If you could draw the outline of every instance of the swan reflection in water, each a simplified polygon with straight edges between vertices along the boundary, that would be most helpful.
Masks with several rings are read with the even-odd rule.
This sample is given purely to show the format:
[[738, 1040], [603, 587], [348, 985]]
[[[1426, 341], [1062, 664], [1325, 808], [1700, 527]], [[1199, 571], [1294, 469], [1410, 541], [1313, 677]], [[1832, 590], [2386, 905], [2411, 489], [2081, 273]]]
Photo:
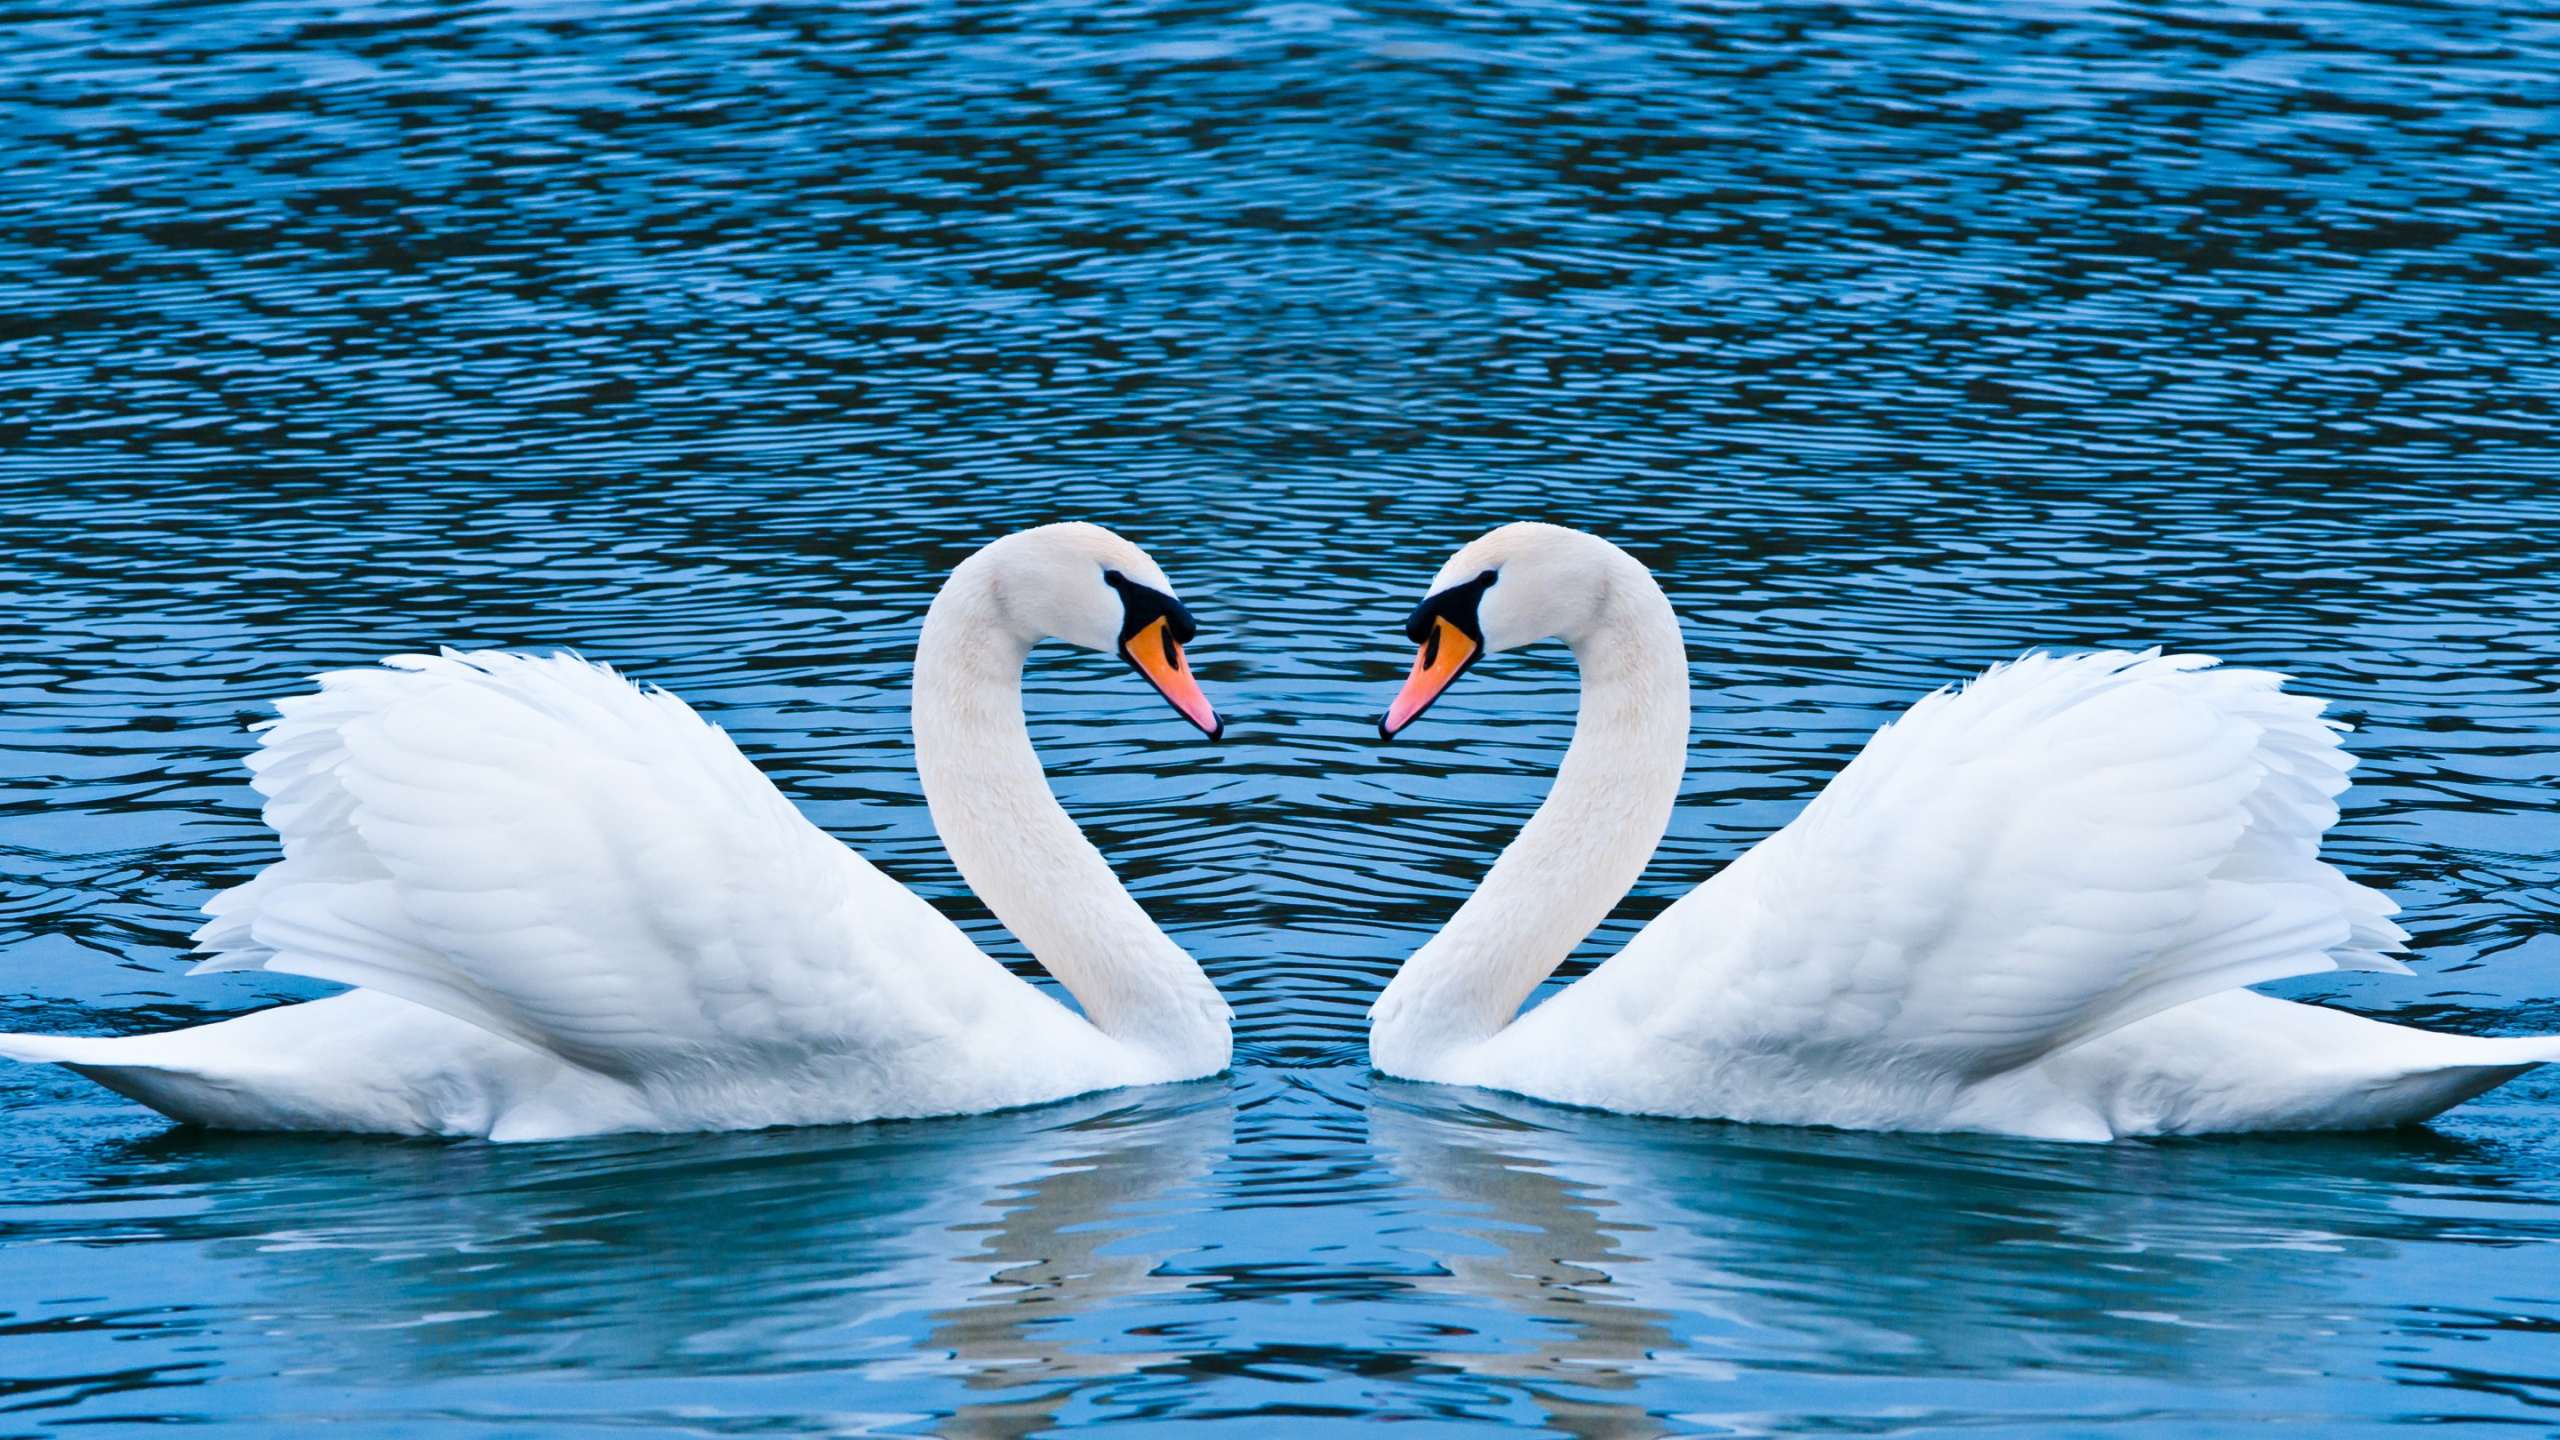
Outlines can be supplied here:
[[322, 1393], [341, 1417], [380, 1410], [545, 1424], [606, 1412], [685, 1425], [781, 1414], [834, 1434], [848, 1419], [953, 1436], [1016, 1436], [1041, 1428], [1077, 1390], [1165, 1356], [1085, 1352], [1070, 1321], [1110, 1304], [1184, 1290], [1146, 1239], [1168, 1225], [1153, 1210], [1209, 1208], [1190, 1188], [1229, 1147], [1233, 1112], [1225, 1085], [1164, 1086], [985, 1117], [683, 1137], [627, 1136], [523, 1147], [174, 1131], [120, 1149], [119, 1177], [94, 1177], [83, 1202], [10, 1225], [17, 1243], [50, 1238], [91, 1247], [80, 1287], [116, 1303], [155, 1292], [173, 1247], [224, 1272], [238, 1304], [194, 1320], [192, 1339], [217, 1331], [226, 1351], [219, 1376], [133, 1373], [127, 1391], [224, 1380], [196, 1404], [228, 1391], [269, 1417]]
[[[2405, 1246], [2480, 1243], [2476, 1208], [2503, 1188], [2497, 1156], [2430, 1133], [2268, 1137], [2067, 1148], [1988, 1136], [1871, 1134], [1604, 1116], [1486, 1092], [1378, 1080], [1369, 1110], [1371, 1144], [1425, 1198], [1408, 1212], [1403, 1244], [1440, 1262], [1421, 1288], [1458, 1305], [1495, 1302], [1532, 1323], [1507, 1355], [1441, 1353], [1434, 1360], [1527, 1385], [1559, 1432], [1591, 1437], [1774, 1432], [1831, 1423], [1859, 1433], [1885, 1419], [1962, 1409], [1967, 1381], [2041, 1372], [2074, 1382], [2063, 1403], [2235, 1417], [2220, 1405], [2287, 1404], [2268, 1392], [2337, 1375], [2341, 1350], [2410, 1350], [2404, 1330], [2372, 1324], [2364, 1276]], [[2462, 1383], [2431, 1367], [2409, 1365], [2403, 1384]]]
[[1637, 1440], [1672, 1433], [1641, 1404], [1562, 1391], [1628, 1392], [1654, 1376], [1695, 1369], [1674, 1359], [1689, 1347], [1673, 1333], [1671, 1313], [1643, 1304], [1624, 1276], [1643, 1264], [1640, 1229], [1614, 1217], [1615, 1204], [1547, 1162], [1505, 1146], [1515, 1128], [1484, 1108], [1422, 1109], [1396, 1104], [1448, 1096], [1435, 1088], [1380, 1082], [1386, 1092], [1369, 1109], [1371, 1143], [1403, 1180], [1426, 1191], [1423, 1223], [1398, 1226], [1404, 1247], [1437, 1261], [1437, 1272], [1419, 1272], [1412, 1283], [1421, 1294], [1471, 1306], [1491, 1300], [1531, 1320], [1532, 1327], [1501, 1351], [1447, 1349], [1416, 1354], [1416, 1361], [1521, 1389], [1546, 1413], [1548, 1428], [1584, 1440]]
[[1102, 1305], [1185, 1292], [1190, 1279], [1165, 1267], [1165, 1258], [1186, 1246], [1147, 1242], [1167, 1226], [1146, 1214], [1199, 1180], [1230, 1145], [1233, 1110], [1223, 1104], [1169, 1117], [1138, 1119], [1128, 1110], [1113, 1115], [1129, 1132], [1010, 1193], [1000, 1218], [952, 1231], [983, 1235], [983, 1249], [954, 1259], [974, 1273], [996, 1264], [960, 1303], [935, 1310], [918, 1350], [946, 1354], [965, 1369], [963, 1383], [970, 1392], [1032, 1390], [1037, 1393], [966, 1403], [931, 1429], [954, 1440], [1026, 1436], [1054, 1425], [1060, 1407], [1098, 1381], [1128, 1375], [1168, 1360], [1160, 1350], [1095, 1350], [1068, 1323]]
[[[2048, 1388], [1965, 1384], [2047, 1373], [2056, 1405], [2203, 1416], [2210, 1405], [2273, 1405], [2313, 1371], [2461, 1383], [2404, 1351], [2413, 1328], [2358, 1296], [2380, 1264], [2411, 1244], [2454, 1264], [2513, 1165], [2436, 1136], [2307, 1137], [2068, 1148], [1986, 1137], [1870, 1135], [1617, 1117], [1334, 1070], [1163, 1088], [968, 1119], [694, 1137], [622, 1137], [523, 1147], [175, 1133], [118, 1149], [113, 1171], [9, 1216], [11, 1286], [155, 1317], [128, 1356], [168, 1345], [170, 1365], [105, 1377], [82, 1413], [186, 1384], [200, 1408], [557, 1423], [583, 1415], [717, 1430], [759, 1417], [813, 1431], [1019, 1437], [1089, 1418], [1354, 1416], [1380, 1404], [1415, 1420], [1521, 1421], [1592, 1440], [1825, 1425], [1862, 1432], [1896, 1416], [1986, 1414], [2043, 1424], [2071, 1417], [2018, 1411]], [[176, 1316], [152, 1306], [174, 1264], [213, 1267], [234, 1301]], [[1278, 1155], [1329, 1192], [1320, 1214], [1257, 1185], [1255, 1167]], [[1319, 1333], [1305, 1345], [1254, 1348], [1300, 1302]], [[1310, 1276], [1308, 1216], [1322, 1228], [1328, 1281]], [[210, 1338], [222, 1345], [218, 1372], [181, 1353]]]

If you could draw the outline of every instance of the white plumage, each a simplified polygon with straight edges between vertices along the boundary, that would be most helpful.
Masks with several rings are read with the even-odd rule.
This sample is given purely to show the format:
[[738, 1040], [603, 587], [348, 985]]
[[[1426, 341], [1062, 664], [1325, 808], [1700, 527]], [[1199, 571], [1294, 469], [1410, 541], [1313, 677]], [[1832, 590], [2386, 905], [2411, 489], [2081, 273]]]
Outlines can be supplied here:
[[[1685, 663], [1667, 603], [1638, 564], [1601, 540], [1552, 527], [1512, 526], [1461, 552], [1434, 590], [1492, 569], [1504, 574], [1480, 599], [1487, 649], [1561, 633], [1582, 653], [1587, 696], [1565, 774], [1473, 900], [1401, 972], [1377, 1005], [1372, 1051], [1389, 1072], [1621, 1111], [1864, 1128], [1971, 1129], [2060, 1138], [2283, 1128], [2363, 1128], [2413, 1122], [2560, 1054], [2560, 1036], [2497, 1041], [2421, 1032], [2252, 994], [2241, 986], [2338, 968], [2402, 971], [2393, 903], [2317, 859], [2351, 760], [2315, 700], [2284, 694], [2277, 676], [2159, 652], [2028, 657], [1926, 698], [1878, 735], [1792, 822], [1671, 906], [1594, 972], [1513, 1021], [1508, 1013], [1632, 883], [1667, 822], [1687, 725]], [[1491, 993], [1493, 1005], [1450, 1003], [1470, 986]]]
[[[936, 814], [964, 875], [1009, 850], [988, 902], [1003, 917], [1098, 948], [1146, 979], [1132, 1027], [1089, 1022], [1003, 969], [939, 912], [809, 822], [729, 741], [681, 701], [574, 657], [443, 653], [323, 676], [319, 692], [285, 701], [250, 764], [285, 857], [208, 904], [202, 970], [262, 968], [360, 986], [351, 993], [168, 1034], [105, 1039], [0, 1035], [0, 1055], [64, 1064], [181, 1119], [214, 1125], [539, 1138], [617, 1130], [721, 1129], [980, 1111], [1216, 1072], [1226, 1061], [1226, 1010], [1196, 966], [1140, 913], [1046, 790], [1023, 728], [1018, 690], [1021, 656], [1050, 624], [1004, 613], [1003, 580], [1084, 564], [1105, 603], [1104, 567], [1164, 586], [1142, 552], [1095, 526], [1054, 526], [999, 541], [954, 572], [925, 627], [941, 681], [918, 684], [919, 762], [932, 792], [937, 769], [960, 763], [985, 791]], [[1060, 956], [1071, 989], [1087, 976]]]

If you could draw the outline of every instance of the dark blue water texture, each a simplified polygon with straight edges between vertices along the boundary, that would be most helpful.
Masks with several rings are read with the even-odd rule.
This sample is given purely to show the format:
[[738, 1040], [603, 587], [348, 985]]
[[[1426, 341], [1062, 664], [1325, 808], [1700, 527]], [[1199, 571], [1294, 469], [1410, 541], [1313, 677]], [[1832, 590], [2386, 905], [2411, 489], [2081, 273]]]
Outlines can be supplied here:
[[1492, 661], [1392, 748], [1371, 727], [1406, 657], [1395, 625], [1450, 547], [1500, 520], [1543, 517], [1608, 533], [1657, 568], [1688, 625], [1701, 713], [1674, 834], [1582, 964], [1799, 807], [1875, 725], [1931, 689], [2028, 647], [2167, 643], [2285, 670], [2356, 723], [2365, 765], [2329, 854], [2407, 905], [2419, 975], [2296, 982], [2287, 993], [2475, 1034], [2560, 1030], [2560, 421], [2560, 13], [2543, 0], [2467, 3], [1259, 4], [160, 3], [0, 5], [0, 1016], [9, 1027], [119, 1033], [202, 1021], [324, 988], [263, 976], [183, 977], [195, 905], [276, 853], [245, 785], [246, 726], [318, 671], [434, 644], [574, 647], [690, 697], [821, 822], [1024, 964], [947, 866], [915, 789], [904, 698], [917, 617], [949, 564], [1009, 528], [1084, 516], [1151, 546], [1200, 614], [1199, 662], [1234, 731], [1209, 747], [1112, 663], [1043, 650], [1030, 676], [1034, 729], [1067, 806], [1239, 1007], [1233, 1078], [956, 1122], [515, 1146], [195, 1133], [49, 1068], [0, 1072], [0, 1434], [266, 1436], [326, 1419], [344, 1436], [1323, 1435], [1388, 1420], [1408, 1440], [1501, 1428], [1560, 1435], [2314, 1435], [2560, 1432], [2560, 1081], [2530, 1077], [2408, 1134], [2074, 1146], [1634, 1121], [1371, 1078], [1362, 1009], [1541, 796], [1571, 720], [1573, 672], [1555, 648]]

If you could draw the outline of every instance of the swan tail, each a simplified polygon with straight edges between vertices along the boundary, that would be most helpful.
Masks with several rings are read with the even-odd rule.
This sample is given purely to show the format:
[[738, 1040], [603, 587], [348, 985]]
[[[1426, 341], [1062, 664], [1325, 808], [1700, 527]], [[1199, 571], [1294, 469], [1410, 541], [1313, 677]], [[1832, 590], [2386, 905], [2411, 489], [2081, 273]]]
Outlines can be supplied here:
[[306, 1128], [259, 1099], [259, 1087], [238, 1075], [223, 1075], [224, 1066], [205, 1054], [181, 1032], [123, 1037], [82, 1037], [0, 1033], [0, 1056], [23, 1062], [56, 1064], [178, 1121], [221, 1128]]
[[2413, 1067], [2400, 1077], [2396, 1088], [2402, 1092], [2402, 1112], [2387, 1119], [2390, 1126], [2419, 1124], [2448, 1108], [2492, 1090], [2542, 1065], [2560, 1062], [2560, 1036], [2478, 1038], [2467, 1057]]
[[2539, 1066], [2560, 1062], [2560, 1036], [2475, 1037], [2422, 1030], [2246, 991], [2231, 991], [2159, 1013], [2067, 1050], [1990, 1087], [1981, 1098], [1996, 1108], [2048, 1083], [2117, 1136], [2303, 1130], [2374, 1130], [2417, 1124]]
[[[651, 1128], [640, 1098], [626, 1087], [446, 1014], [381, 992], [360, 990], [176, 1030], [120, 1038], [0, 1034], [0, 1058], [59, 1065], [179, 1121], [216, 1128], [509, 1138], [508, 1129], [562, 1133]], [[561, 1129], [562, 1114], [573, 1116], [574, 1128]]]
[[2489, 1039], [2412, 1032], [2436, 1041], [2471, 1042], [2456, 1052], [2335, 1070], [2299, 1087], [2304, 1091], [2270, 1117], [2250, 1116], [2245, 1123], [2227, 1123], [2210, 1127], [2218, 1132], [2311, 1129], [2354, 1130], [2386, 1129], [2421, 1124], [2452, 1107], [2486, 1093], [2542, 1065], [2560, 1060], [2560, 1037]]
[[2394, 1026], [2388, 1028], [2403, 1036], [2424, 1037], [2429, 1053], [2413, 1055], [2381, 1068], [2374, 1081], [2377, 1091], [2397, 1103], [2396, 1111], [2385, 1118], [2389, 1125], [2416, 1124], [2455, 1104], [2484, 1093], [2541, 1065], [2560, 1062], [2560, 1036], [2478, 1037], [2449, 1035]]
[[45, 1063], [69, 1065], [110, 1065], [134, 1059], [132, 1041], [154, 1037], [85, 1037], [0, 1033], [0, 1057], [27, 1063]]

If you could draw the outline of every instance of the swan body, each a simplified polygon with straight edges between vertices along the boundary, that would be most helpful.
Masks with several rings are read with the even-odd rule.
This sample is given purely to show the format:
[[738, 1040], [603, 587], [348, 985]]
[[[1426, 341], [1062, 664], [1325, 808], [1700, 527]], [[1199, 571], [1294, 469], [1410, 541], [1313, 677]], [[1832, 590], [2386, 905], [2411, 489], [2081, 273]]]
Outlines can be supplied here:
[[0, 1056], [64, 1065], [178, 1119], [212, 1126], [542, 1139], [621, 1130], [712, 1130], [976, 1112], [1217, 1073], [1229, 1060], [1228, 1009], [1194, 962], [1146, 917], [1049, 792], [1026, 731], [1018, 689], [1024, 657], [1044, 636], [1125, 654], [1212, 735], [1218, 726], [1178, 653], [1191, 625], [1158, 568], [1135, 546], [1096, 526], [1059, 524], [997, 540], [957, 568], [930, 608], [919, 643], [914, 706], [918, 766], [938, 828], [964, 878], [1086, 1008], [1081, 1016], [1000, 966], [930, 905], [813, 825], [715, 728], [680, 700], [573, 657], [443, 653], [324, 676], [319, 692], [285, 701], [250, 764], [285, 857], [208, 904], [200, 970], [267, 969], [358, 986], [347, 993], [175, 1032], [118, 1038], [0, 1035]]
[[1878, 734], [1794, 820], [1662, 912], [1617, 954], [1524, 1014], [1519, 1005], [1633, 884], [1666, 828], [1686, 757], [1688, 678], [1676, 617], [1644, 567], [1604, 540], [1555, 526], [1508, 525], [1458, 552], [1412, 621], [1424, 651], [1382, 729], [1406, 725], [1480, 654], [1555, 636], [1575, 648], [1584, 682], [1576, 733], [1549, 797], [1450, 922], [1407, 961], [1373, 1007], [1372, 1060], [1383, 1072], [1623, 1112], [1872, 1129], [1984, 1131], [2060, 1139], [2287, 1129], [2363, 1129], [2414, 1123], [2560, 1055], [2560, 1037], [2486, 1039], [2424, 1032], [2252, 993], [2246, 985], [2339, 968], [2402, 971], [2393, 904], [2317, 858], [2351, 762], [2315, 700], [2283, 693], [2277, 676], [2159, 652], [2029, 656], [1926, 698]]

